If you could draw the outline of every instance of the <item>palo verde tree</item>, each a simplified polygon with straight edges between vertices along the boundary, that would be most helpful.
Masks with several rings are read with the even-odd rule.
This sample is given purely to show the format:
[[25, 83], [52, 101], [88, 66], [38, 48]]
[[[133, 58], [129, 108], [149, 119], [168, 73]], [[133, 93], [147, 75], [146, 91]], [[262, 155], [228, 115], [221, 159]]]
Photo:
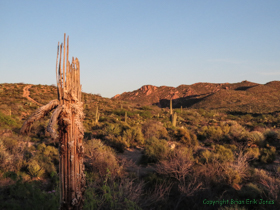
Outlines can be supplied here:
[[[27, 134], [30, 130], [33, 122], [42, 118], [50, 112], [54, 110], [48, 125], [47, 130], [54, 139], [59, 139], [60, 154], [59, 169], [60, 191], [60, 210], [75, 210], [82, 209], [83, 203], [83, 196], [85, 189], [85, 179], [83, 159], [84, 149], [82, 143], [84, 132], [84, 130], [82, 122], [84, 118], [83, 109], [83, 104], [81, 100], [80, 69], [80, 64], [78, 59], [73, 57], [71, 65], [68, 60], [69, 52], [69, 35], [67, 38], [67, 49], [65, 44], [66, 38], [66, 34], [64, 34], [64, 44], [58, 45], [57, 54], [56, 69], [57, 85], [58, 99], [49, 102], [48, 104], [41, 107], [25, 121], [20, 132], [23, 134]], [[55, 125], [58, 124], [58, 131], [55, 130]], [[63, 61], [62, 58], [62, 52], [63, 54]]]

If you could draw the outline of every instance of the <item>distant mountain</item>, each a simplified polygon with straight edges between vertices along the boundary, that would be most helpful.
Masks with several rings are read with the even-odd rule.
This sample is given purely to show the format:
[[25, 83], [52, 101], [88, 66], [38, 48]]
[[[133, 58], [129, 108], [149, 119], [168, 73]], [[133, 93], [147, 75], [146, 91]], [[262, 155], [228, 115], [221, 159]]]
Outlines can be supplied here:
[[239, 83], [223, 83], [219, 84], [215, 83], [197, 83], [190, 85], [181, 85], [175, 88], [174, 87], [162, 86], [159, 87], [150, 85], [143, 85], [140, 89], [130, 92], [125, 92], [119, 95], [114, 96], [112, 99], [122, 100], [137, 103], [141, 105], [156, 105], [162, 108], [169, 107], [171, 98], [173, 102], [173, 108], [188, 107], [194, 108], [217, 109], [240, 112], [254, 112], [258, 113], [280, 111], [280, 81], [275, 81], [269, 82], [264, 85], [247, 81], [246, 80]]

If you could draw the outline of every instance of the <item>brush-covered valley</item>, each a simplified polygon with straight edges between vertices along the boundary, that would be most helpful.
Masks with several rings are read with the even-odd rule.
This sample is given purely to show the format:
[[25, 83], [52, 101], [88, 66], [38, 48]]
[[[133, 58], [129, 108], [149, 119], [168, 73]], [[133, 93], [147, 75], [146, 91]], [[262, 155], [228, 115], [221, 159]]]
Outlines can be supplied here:
[[[85, 150], [84, 161], [86, 176], [86, 190], [84, 196], [84, 209], [148, 209], [163, 210], [176, 209], [219, 210], [280, 209], [280, 81], [274, 81], [263, 85], [245, 81], [234, 84], [223, 84], [199, 83], [191, 86], [167, 87], [144, 86], [136, 91], [124, 93], [109, 99], [96, 94], [82, 93], [83, 110], [85, 117], [83, 123], [85, 131], [83, 142]], [[57, 98], [57, 86], [1, 83], [0, 91], [0, 209], [6, 210], [15, 209], [27, 210], [59, 209], [59, 141], [52, 138], [46, 130], [51, 114], [34, 123], [28, 135], [22, 135], [19, 131], [26, 119], [41, 106]]]

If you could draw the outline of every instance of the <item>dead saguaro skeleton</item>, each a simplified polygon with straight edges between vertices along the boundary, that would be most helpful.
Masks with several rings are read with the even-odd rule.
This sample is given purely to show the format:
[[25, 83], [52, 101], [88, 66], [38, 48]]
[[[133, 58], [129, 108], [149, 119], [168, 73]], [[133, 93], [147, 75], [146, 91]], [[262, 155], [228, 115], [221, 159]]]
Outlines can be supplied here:
[[[82, 209], [83, 203], [83, 196], [85, 189], [85, 179], [83, 159], [84, 149], [82, 143], [84, 131], [82, 122], [84, 118], [83, 109], [83, 104], [81, 100], [80, 69], [80, 64], [77, 58], [72, 58], [72, 63], [68, 62], [69, 50], [69, 35], [67, 38], [67, 49], [66, 46], [66, 34], [64, 34], [64, 44], [58, 45], [56, 67], [57, 86], [58, 96], [58, 100], [53, 100], [46, 105], [41, 107], [25, 121], [21, 129], [21, 133], [26, 134], [29, 132], [33, 122], [47, 115], [50, 111], [54, 110], [48, 125], [47, 130], [54, 139], [59, 139], [60, 151], [59, 173], [60, 185], [60, 210], [75, 210]], [[58, 132], [53, 128], [58, 123]]]

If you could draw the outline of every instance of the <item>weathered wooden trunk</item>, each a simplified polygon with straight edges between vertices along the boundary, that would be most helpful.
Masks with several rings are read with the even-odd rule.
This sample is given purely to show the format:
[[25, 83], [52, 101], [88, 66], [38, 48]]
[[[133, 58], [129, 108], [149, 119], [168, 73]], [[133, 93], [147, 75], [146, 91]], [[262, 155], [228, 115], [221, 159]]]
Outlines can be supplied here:
[[[60, 210], [78, 210], [82, 209], [83, 203], [83, 196], [85, 189], [85, 178], [83, 160], [84, 149], [82, 143], [84, 133], [83, 124], [84, 115], [83, 114], [83, 104], [81, 101], [80, 69], [79, 59], [72, 58], [72, 63], [68, 62], [69, 48], [69, 36], [67, 39], [67, 49], [66, 46], [66, 33], [64, 36], [63, 61], [62, 58], [62, 50], [63, 44], [59, 45], [58, 43], [56, 67], [57, 86], [58, 98], [41, 107], [25, 121], [20, 131], [23, 134], [28, 134], [33, 123], [47, 115], [50, 111], [54, 110], [47, 128], [53, 139], [59, 139], [60, 153], [59, 171], [60, 187]], [[58, 123], [58, 136], [55, 127], [57, 121]], [[63, 69], [61, 67], [63, 63]]]
[[[83, 112], [83, 105], [81, 101], [80, 69], [79, 60], [72, 58], [72, 63], [68, 62], [69, 42], [69, 36], [67, 39], [67, 49], [65, 46], [66, 35], [64, 33], [64, 38], [63, 73], [61, 68], [62, 44], [60, 46], [60, 57], [57, 72], [57, 77], [58, 99], [60, 104], [61, 110], [58, 118], [60, 150], [60, 164], [59, 169], [61, 210], [82, 209], [83, 201], [83, 196], [85, 189], [85, 179], [83, 159], [84, 149], [82, 143], [84, 133], [82, 121], [84, 117]], [[66, 56], [66, 62], [65, 60], [65, 51], [67, 51]], [[59, 45], [58, 47], [58, 55], [59, 53]], [[67, 64], [65, 69], [65, 62]]]

